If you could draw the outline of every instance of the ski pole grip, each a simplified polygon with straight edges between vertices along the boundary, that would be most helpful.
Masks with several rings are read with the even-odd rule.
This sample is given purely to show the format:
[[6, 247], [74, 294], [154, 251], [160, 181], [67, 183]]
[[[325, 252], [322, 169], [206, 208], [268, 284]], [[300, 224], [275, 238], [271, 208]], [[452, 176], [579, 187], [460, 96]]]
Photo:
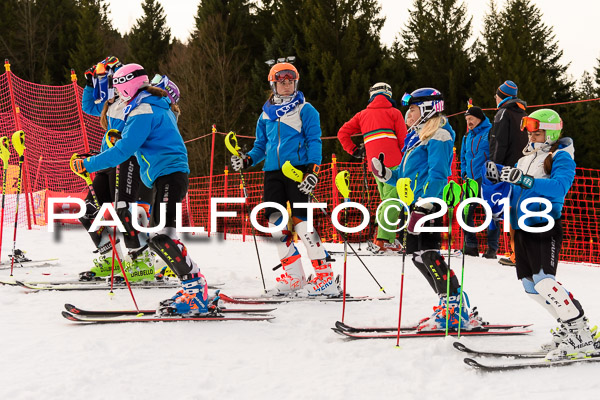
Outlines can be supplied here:
[[2, 159], [3, 163], [3, 167], [5, 170], [8, 169], [10, 154], [10, 152], [8, 148], [9, 144], [9, 140], [8, 137], [4, 136], [0, 138], [0, 158]]
[[336, 175], [335, 182], [337, 188], [340, 193], [345, 200], [345, 201], [349, 201], [349, 195], [350, 191], [348, 185], [349, 187], [349, 172], [346, 170], [342, 171], [341, 171]]
[[20, 157], [23, 156], [24, 152], [26, 148], [24, 144], [25, 136], [24, 130], [20, 130], [13, 133], [12, 138], [12, 142], [13, 146], [17, 152]]
[[225, 140], [225, 144], [227, 148], [233, 155], [240, 156], [239, 152], [240, 148], [238, 144], [235, 132], [231, 131], [226, 135]]
[[399, 196], [399, 199], [403, 202], [408, 206], [410, 206], [414, 200], [414, 193], [411, 187], [411, 178], [400, 178], [396, 183], [396, 189]]
[[69, 164], [72, 171], [74, 173], [85, 181], [88, 185], [88, 186], [92, 185], [92, 181], [89, 172], [80, 173], [75, 171], [73, 167], [73, 161], [78, 158], [81, 157], [77, 154], [79, 153], [74, 153], [71, 158]]
[[282, 169], [283, 174], [288, 178], [292, 180], [300, 183], [303, 179], [303, 172], [297, 169], [291, 164], [289, 160], [283, 164]]

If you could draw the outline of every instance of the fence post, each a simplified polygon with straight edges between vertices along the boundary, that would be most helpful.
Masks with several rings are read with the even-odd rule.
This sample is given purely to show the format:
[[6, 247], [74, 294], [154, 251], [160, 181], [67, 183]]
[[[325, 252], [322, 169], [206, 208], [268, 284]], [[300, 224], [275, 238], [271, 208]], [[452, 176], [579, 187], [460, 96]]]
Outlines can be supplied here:
[[211, 156], [210, 166], [209, 179], [209, 185], [208, 202], [209, 206], [208, 213], [208, 236], [209, 238], [212, 230], [211, 223], [211, 209], [212, 187], [213, 176], [214, 156], [215, 140], [216, 134], [216, 124], [212, 124], [212, 133]]
[[[337, 160], [336, 156], [333, 152], [331, 158], [332, 162], [331, 175], [331, 192], [332, 208], [336, 207], [338, 203], [337, 199], [338, 199], [335, 182], [336, 174], [337, 176]], [[338, 239], [337, 230], [330, 226], [332, 241], [334, 243], [337, 241], [341, 242], [341, 238]], [[328, 221], [329, 224], [332, 225], [332, 221]]]
[[[224, 189], [223, 187], [224, 193], [224, 198], [227, 198], [228, 196], [228, 192], [227, 188], [228, 184], [228, 167], [226, 164], [224, 171]], [[223, 239], [226, 240], [227, 228], [227, 220], [225, 217], [224, 222], [224, 234]]]
[[87, 153], [89, 153], [89, 144], [88, 140], [87, 133], [85, 126], [83, 113], [81, 105], [81, 98], [78, 85], [77, 84], [77, 77], [74, 70], [71, 68], [71, 79], [76, 101], [76, 105], [78, 112], [79, 120], [83, 138], [85, 151]]

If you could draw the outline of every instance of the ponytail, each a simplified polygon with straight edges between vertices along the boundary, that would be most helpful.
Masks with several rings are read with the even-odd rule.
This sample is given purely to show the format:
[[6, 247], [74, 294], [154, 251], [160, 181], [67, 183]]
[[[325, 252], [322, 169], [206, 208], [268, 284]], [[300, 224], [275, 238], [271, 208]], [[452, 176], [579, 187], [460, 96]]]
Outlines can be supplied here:
[[558, 149], [559, 145], [559, 141], [557, 140], [551, 147], [548, 155], [545, 159], [543, 164], [544, 172], [548, 175], [550, 175], [552, 170], [553, 160], [553, 156], [554, 152]]
[[109, 103], [109, 101], [105, 101], [100, 117], [100, 126], [106, 131], [108, 128], [108, 124], [107, 117], [108, 107], [113, 103]]

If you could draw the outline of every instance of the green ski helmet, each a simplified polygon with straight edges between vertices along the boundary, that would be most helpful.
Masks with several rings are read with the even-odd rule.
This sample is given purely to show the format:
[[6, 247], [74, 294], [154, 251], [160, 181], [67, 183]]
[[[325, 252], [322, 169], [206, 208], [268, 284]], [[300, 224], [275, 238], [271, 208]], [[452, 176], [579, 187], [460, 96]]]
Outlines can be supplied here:
[[562, 119], [556, 111], [549, 109], [540, 109], [523, 118], [521, 122], [521, 130], [536, 131], [542, 128], [546, 133], [546, 143], [553, 144], [559, 139], [563, 125]]

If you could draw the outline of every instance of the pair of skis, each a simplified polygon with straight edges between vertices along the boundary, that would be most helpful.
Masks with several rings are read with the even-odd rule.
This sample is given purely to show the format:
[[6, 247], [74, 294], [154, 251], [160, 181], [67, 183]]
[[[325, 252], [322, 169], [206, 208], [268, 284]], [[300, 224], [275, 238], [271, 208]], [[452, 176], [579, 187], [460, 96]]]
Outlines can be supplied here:
[[[212, 315], [197, 317], [161, 316], [155, 315], [156, 310], [85, 310], [70, 304], [65, 304], [66, 311], [62, 312], [63, 317], [71, 321], [81, 323], [111, 323], [134, 322], [164, 322], [187, 321], [226, 321], [230, 320], [245, 321], [263, 321], [270, 320], [276, 317], [268, 314], [276, 308], [225, 308], [221, 310], [221, 315]], [[285, 296], [263, 297], [234, 297], [219, 293], [220, 300], [226, 303], [245, 305], [275, 304], [300, 301], [340, 302], [344, 299], [340, 297], [330, 298], [322, 296], [308, 297], [293, 297]], [[393, 298], [393, 296], [372, 297], [368, 296], [351, 297], [347, 296], [345, 301], [387, 300]], [[245, 314], [240, 316], [230, 314]]]
[[[352, 326], [339, 321], [338, 320], [332, 330], [341, 335], [350, 339], [393, 339], [397, 338], [397, 326], [393, 327], [384, 327]], [[470, 336], [501, 336], [522, 335], [527, 334], [533, 331], [527, 328], [532, 324], [486, 324], [483, 327], [471, 330], [465, 330], [461, 331], [461, 335]], [[445, 336], [445, 331], [437, 331], [417, 332], [417, 326], [401, 327], [400, 338], [414, 338], [441, 337]], [[457, 331], [448, 331], [449, 335], [456, 336]]]
[[492, 363], [482, 362], [478, 359], [468, 357], [463, 360], [466, 364], [478, 370], [488, 372], [516, 370], [538, 368], [547, 368], [594, 362], [600, 362], [600, 350], [584, 358], [566, 359], [552, 361], [545, 359], [547, 352], [538, 351], [532, 352], [525, 351], [521, 352], [507, 351], [475, 350], [466, 346], [460, 342], [456, 342], [452, 345], [459, 351], [469, 354], [473, 357], [499, 357], [513, 359], [510, 361], [504, 361], [501, 363]]
[[241, 309], [227, 308], [221, 309], [218, 314], [210, 314], [205, 316], [191, 317], [185, 317], [169, 315], [156, 315], [156, 310], [152, 309], [144, 310], [86, 310], [75, 306], [71, 304], [65, 304], [66, 311], [62, 311], [62, 316], [68, 320], [79, 323], [98, 324], [114, 323], [137, 322], [170, 322], [193, 321], [199, 322], [218, 321], [267, 321], [276, 318], [268, 313], [275, 310], [275, 308], [239, 308]]
[[[600, 351], [583, 358], [558, 360], [554, 361], [544, 360], [548, 352], [540, 351], [510, 351], [478, 350], [468, 347], [461, 342], [453, 343], [454, 348], [471, 356], [464, 359], [466, 364], [480, 371], [491, 372], [517, 370], [535, 368], [548, 368], [600, 361]], [[338, 321], [332, 329], [337, 333], [351, 339], [384, 339], [397, 337], [397, 327], [383, 327], [351, 326]], [[526, 329], [532, 324], [510, 324], [506, 325], [485, 324], [482, 329], [473, 331], [462, 331], [461, 336], [494, 336], [523, 335], [533, 331]], [[434, 332], [416, 333], [417, 326], [401, 327], [401, 338], [410, 338], [444, 337], [445, 331]], [[483, 362], [474, 357], [491, 357], [512, 359], [497, 363]], [[456, 335], [456, 332], [449, 331], [449, 335]]]

